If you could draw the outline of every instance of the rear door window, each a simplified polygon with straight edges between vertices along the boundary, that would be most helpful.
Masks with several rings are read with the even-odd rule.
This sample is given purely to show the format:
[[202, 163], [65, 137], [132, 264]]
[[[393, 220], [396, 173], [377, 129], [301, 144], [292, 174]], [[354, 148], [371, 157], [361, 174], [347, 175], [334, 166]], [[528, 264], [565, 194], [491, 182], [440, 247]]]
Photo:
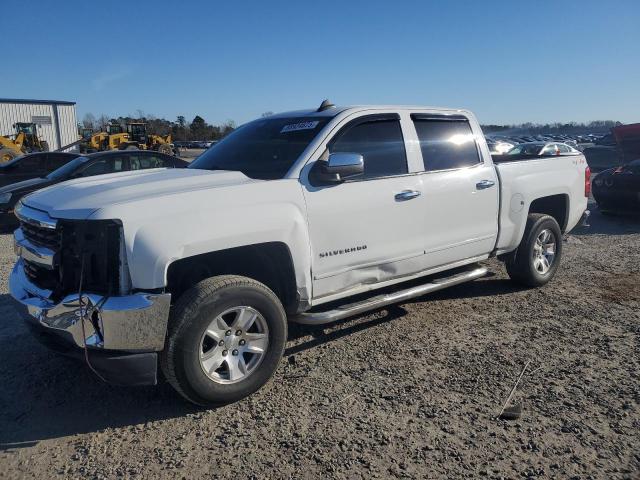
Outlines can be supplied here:
[[357, 153], [362, 155], [364, 159], [364, 175], [357, 179], [368, 179], [399, 175], [408, 173], [407, 159], [401, 127], [398, 119], [377, 119], [357, 121], [353, 126], [348, 126], [336, 136], [329, 146], [329, 153]]
[[126, 170], [126, 156], [119, 156], [115, 157], [111, 157], [98, 159], [86, 167], [81, 171], [80, 176], [84, 177], [119, 172]]
[[161, 156], [157, 155], [130, 155], [131, 169], [136, 170], [156, 168], [163, 168], [167, 166], [165, 160]]
[[433, 171], [457, 169], [473, 166], [481, 162], [475, 138], [468, 120], [462, 116], [450, 117], [440, 117], [414, 114], [412, 117], [420, 143], [425, 171]]

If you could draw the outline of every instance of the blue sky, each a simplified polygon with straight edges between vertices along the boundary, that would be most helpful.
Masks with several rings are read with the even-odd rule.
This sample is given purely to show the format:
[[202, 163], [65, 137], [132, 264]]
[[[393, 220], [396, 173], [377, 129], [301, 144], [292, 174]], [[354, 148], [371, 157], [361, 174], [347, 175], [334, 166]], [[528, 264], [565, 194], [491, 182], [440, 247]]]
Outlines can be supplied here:
[[29, 20], [21, 23], [18, 17], [5, 34], [5, 68], [0, 78], [0, 97], [76, 100], [79, 118], [87, 112], [110, 115], [133, 114], [138, 110], [172, 119], [181, 114], [189, 120], [197, 113], [213, 124], [232, 119], [240, 124], [267, 111], [280, 111], [317, 106], [326, 97], [338, 104], [400, 103], [470, 108], [483, 123], [501, 123], [612, 119], [628, 122], [640, 121], [640, 0], [471, 1], [305, 1], [219, 2], [202, 0], [193, 2], [133, 1], [118, 5], [92, 6], [85, 1], [29, 1]]

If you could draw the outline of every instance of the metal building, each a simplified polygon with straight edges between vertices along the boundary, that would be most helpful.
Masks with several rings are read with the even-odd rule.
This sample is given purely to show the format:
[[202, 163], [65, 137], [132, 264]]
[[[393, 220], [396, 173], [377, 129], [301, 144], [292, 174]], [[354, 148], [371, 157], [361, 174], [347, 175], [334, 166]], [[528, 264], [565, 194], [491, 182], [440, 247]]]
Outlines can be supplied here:
[[36, 123], [39, 138], [48, 142], [49, 148], [52, 151], [75, 142], [79, 139], [77, 126], [76, 111], [76, 103], [68, 101], [17, 99], [16, 99], [6, 99], [0, 98], [0, 134], [5, 136], [16, 134], [13, 125], [17, 122]]

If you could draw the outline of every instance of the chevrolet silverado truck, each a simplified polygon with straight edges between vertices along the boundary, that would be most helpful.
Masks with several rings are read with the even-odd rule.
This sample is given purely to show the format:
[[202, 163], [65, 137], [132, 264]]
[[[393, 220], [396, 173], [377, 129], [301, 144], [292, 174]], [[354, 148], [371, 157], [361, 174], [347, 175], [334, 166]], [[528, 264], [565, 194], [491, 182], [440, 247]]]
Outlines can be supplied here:
[[14, 232], [17, 261], [10, 277], [10, 294], [25, 307], [25, 322], [41, 341], [65, 354], [81, 358], [106, 382], [129, 385], [155, 385], [160, 369], [170, 384], [189, 401], [206, 407], [233, 402], [255, 392], [271, 378], [284, 352], [288, 323], [325, 324], [482, 277], [488, 270], [478, 263], [492, 256], [504, 260], [511, 280], [533, 288], [548, 283], [560, 266], [563, 233], [575, 227], [586, 212], [590, 172], [580, 151], [560, 156], [492, 159], [479, 124], [469, 110], [387, 106], [337, 107], [325, 101], [318, 109], [284, 113], [246, 123], [196, 159], [188, 168], [124, 172], [68, 181], [25, 196], [15, 210], [21, 226]]

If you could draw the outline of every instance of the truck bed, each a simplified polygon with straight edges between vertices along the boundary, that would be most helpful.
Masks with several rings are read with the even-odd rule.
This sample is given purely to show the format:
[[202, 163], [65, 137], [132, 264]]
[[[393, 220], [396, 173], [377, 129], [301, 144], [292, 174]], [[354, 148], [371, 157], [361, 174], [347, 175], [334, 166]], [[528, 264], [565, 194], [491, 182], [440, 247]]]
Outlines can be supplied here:
[[[584, 195], [586, 160], [582, 154], [574, 155], [543, 157], [539, 156], [500, 162], [494, 160], [496, 169], [500, 182], [500, 229], [496, 248], [498, 254], [509, 251], [520, 242], [525, 226], [523, 211], [528, 211], [532, 205], [533, 199], [552, 196], [565, 204], [567, 213], [564, 218], [559, 218], [558, 222], [563, 231], [569, 231], [578, 223], [586, 207], [587, 199]], [[530, 211], [535, 211], [535, 206]]]

